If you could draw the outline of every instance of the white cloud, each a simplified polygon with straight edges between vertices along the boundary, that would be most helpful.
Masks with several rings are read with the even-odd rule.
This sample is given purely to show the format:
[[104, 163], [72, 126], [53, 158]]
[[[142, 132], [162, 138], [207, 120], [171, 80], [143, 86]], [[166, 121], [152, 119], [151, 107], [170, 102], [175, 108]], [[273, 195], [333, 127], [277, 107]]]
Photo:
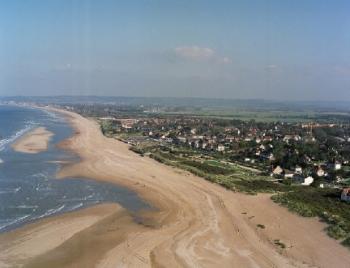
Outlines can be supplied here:
[[205, 47], [193, 46], [179, 46], [181, 47], [176, 47], [174, 50], [175, 54], [180, 58], [189, 60], [198, 61], [211, 61], [220, 63], [225, 64], [231, 63], [232, 62], [230, 58], [218, 56], [216, 52], [213, 49]]

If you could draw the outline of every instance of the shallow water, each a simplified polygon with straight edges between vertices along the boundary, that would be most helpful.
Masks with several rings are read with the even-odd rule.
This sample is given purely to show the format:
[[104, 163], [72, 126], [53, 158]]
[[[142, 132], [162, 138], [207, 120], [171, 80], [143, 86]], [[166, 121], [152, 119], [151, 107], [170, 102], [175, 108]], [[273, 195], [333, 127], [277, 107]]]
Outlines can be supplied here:
[[[57, 214], [82, 208], [96, 204], [107, 202], [115, 202], [132, 211], [150, 208], [137, 194], [123, 187], [108, 183], [104, 183], [86, 179], [72, 178], [56, 180], [55, 175], [60, 165], [51, 161], [78, 161], [77, 157], [56, 147], [56, 144], [72, 135], [73, 130], [62, 116], [54, 113], [26, 107], [0, 106], [0, 232], [11, 230], [34, 220]], [[50, 142], [48, 150], [37, 154], [26, 154], [13, 151], [10, 145], [22, 135], [39, 126], [43, 126], [55, 134]]]

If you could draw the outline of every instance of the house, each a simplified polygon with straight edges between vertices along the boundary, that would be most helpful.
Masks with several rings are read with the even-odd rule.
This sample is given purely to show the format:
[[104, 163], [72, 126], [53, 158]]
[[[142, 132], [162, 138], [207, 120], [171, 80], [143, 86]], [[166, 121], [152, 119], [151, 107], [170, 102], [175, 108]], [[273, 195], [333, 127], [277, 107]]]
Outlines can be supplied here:
[[288, 143], [290, 139], [291, 141], [293, 138], [293, 136], [291, 135], [286, 135], [283, 137], [283, 141]]
[[276, 159], [275, 158], [273, 154], [274, 153], [272, 153], [265, 152], [263, 153], [259, 156], [263, 159], [272, 161]]
[[185, 143], [186, 143], [187, 139], [184, 137], [178, 137], [176, 138], [180, 141], [178, 142]]
[[279, 165], [273, 169], [272, 173], [275, 175], [281, 175], [283, 172], [283, 170]]
[[293, 179], [294, 182], [301, 185], [305, 186], [309, 186], [310, 185], [314, 182], [314, 178], [310, 176], [306, 177], [306, 178], [300, 174], [294, 174]]
[[334, 170], [340, 170], [342, 168], [342, 164], [341, 163], [336, 161], [334, 164]]
[[284, 177], [285, 179], [289, 179], [293, 178], [295, 174], [294, 173], [294, 172], [289, 170], [285, 170], [284, 173]]
[[341, 196], [341, 200], [348, 202], [350, 202], [350, 188], [344, 188], [342, 191]]
[[295, 173], [300, 174], [302, 174], [302, 167], [298, 166], [296, 166], [295, 169]]
[[302, 181], [301, 185], [308, 186], [312, 184], [314, 180], [314, 178], [310, 176], [306, 177], [308, 178], [304, 178], [303, 183]]
[[342, 164], [340, 162], [336, 161], [333, 162], [329, 163], [328, 163], [327, 167], [330, 169], [333, 169], [335, 171], [340, 170], [342, 168]]
[[225, 150], [225, 146], [223, 145], [218, 145], [217, 147], [217, 151], [221, 152]]
[[202, 149], [206, 149], [208, 145], [206, 142], [203, 142], [202, 145]]
[[316, 173], [318, 177], [322, 177], [325, 176], [325, 171], [320, 167], [319, 167], [316, 172]]
[[199, 140], [195, 140], [194, 143], [194, 147], [198, 149], [199, 148], [201, 147], [201, 141]]

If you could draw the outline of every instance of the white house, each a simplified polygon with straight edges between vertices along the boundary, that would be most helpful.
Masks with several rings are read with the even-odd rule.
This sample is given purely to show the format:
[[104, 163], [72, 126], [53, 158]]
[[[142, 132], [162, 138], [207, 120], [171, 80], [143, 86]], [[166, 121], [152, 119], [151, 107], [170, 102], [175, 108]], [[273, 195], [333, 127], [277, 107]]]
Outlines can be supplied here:
[[217, 147], [217, 151], [221, 152], [225, 150], [225, 146], [223, 145], [218, 145]]
[[302, 167], [298, 166], [296, 166], [295, 169], [295, 173], [302, 174]]
[[301, 183], [301, 185], [308, 186], [312, 184], [314, 180], [314, 178], [310, 176], [306, 178], [304, 178], [304, 182]]
[[284, 178], [286, 179], [290, 179], [294, 177], [295, 174], [293, 174], [295, 173], [289, 170], [285, 170]]
[[318, 177], [322, 177], [325, 176], [325, 171], [320, 167], [318, 168], [316, 173]]
[[342, 168], [342, 164], [339, 162], [335, 162], [334, 165], [334, 170], [340, 170]]

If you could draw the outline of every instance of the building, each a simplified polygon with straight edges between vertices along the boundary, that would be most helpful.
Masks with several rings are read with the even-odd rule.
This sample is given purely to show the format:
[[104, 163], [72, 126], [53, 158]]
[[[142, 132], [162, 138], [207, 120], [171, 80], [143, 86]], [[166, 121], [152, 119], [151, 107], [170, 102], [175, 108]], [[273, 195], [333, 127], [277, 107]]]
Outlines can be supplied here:
[[342, 168], [342, 164], [339, 162], [335, 162], [334, 165], [334, 170], [340, 170]]
[[312, 184], [314, 180], [314, 178], [310, 176], [306, 177], [308, 178], [304, 178], [303, 183], [302, 181], [301, 185], [308, 186]]
[[294, 176], [295, 175], [293, 171], [287, 170], [285, 170], [284, 173], [284, 178], [287, 179], [292, 179]]
[[217, 151], [219, 151], [220, 152], [225, 151], [225, 146], [223, 145], [218, 145], [217, 147]]
[[341, 196], [341, 200], [348, 202], [350, 202], [350, 188], [344, 188], [342, 191]]
[[273, 170], [273, 174], [276, 175], [281, 175], [283, 173], [283, 169], [279, 166], [275, 167]]
[[298, 166], [296, 166], [295, 169], [295, 173], [300, 174], [302, 174], [302, 167]]
[[319, 167], [316, 172], [316, 173], [318, 177], [322, 177], [325, 176], [325, 171], [320, 167]]

